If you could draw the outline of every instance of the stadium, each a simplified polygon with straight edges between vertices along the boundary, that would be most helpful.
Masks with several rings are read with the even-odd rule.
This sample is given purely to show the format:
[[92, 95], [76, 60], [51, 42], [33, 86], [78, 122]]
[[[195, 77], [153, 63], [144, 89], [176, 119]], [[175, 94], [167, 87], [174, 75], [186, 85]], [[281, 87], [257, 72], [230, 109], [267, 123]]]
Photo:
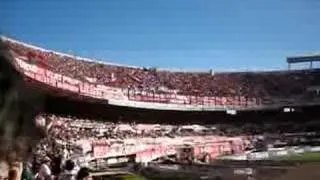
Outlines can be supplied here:
[[[142, 175], [156, 179], [155, 174], [165, 174], [164, 179], [191, 179], [211, 178], [230, 179], [274, 179], [297, 169], [316, 169], [318, 164], [304, 165], [301, 153], [313, 161], [318, 157], [316, 153], [320, 151], [319, 144], [320, 70], [313, 67], [313, 62], [320, 61], [320, 56], [287, 57], [288, 64], [310, 62], [310, 69], [295, 70], [291, 68], [278, 71], [244, 72], [216, 72], [212, 69], [205, 72], [177, 72], [153, 68], [135, 67], [103, 63], [90, 59], [48, 50], [1, 35], [2, 50], [9, 58], [13, 66], [23, 77], [25, 86], [36, 95], [42, 103], [38, 110], [40, 114], [36, 119], [38, 123], [47, 128], [48, 136], [41, 141], [37, 148], [34, 171], [39, 167], [39, 163], [49, 157], [52, 162], [58, 159], [57, 155], [62, 153], [65, 159], [71, 159], [79, 166], [89, 166], [92, 171], [101, 173], [97, 179], [125, 172], [137, 172], [131, 169], [138, 169]], [[290, 179], [301, 178], [289, 173]]]

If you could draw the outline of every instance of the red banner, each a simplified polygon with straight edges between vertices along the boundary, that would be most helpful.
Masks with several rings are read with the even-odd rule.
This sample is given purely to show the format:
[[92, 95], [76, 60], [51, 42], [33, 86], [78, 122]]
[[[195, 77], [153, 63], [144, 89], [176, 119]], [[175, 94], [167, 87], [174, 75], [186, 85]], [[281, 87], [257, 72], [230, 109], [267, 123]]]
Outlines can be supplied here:
[[106, 157], [109, 151], [109, 145], [106, 145], [101, 144], [97, 145], [94, 145], [93, 148], [93, 154], [94, 158], [102, 158]]

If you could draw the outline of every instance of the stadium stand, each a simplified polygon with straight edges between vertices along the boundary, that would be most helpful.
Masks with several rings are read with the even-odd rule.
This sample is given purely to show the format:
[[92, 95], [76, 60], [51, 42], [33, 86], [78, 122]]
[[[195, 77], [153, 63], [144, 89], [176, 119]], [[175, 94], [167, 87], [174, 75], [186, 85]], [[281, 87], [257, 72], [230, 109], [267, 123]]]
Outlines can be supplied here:
[[[303, 120], [318, 120], [319, 113], [312, 109], [299, 114], [299, 107], [319, 105], [320, 69], [259, 72], [232, 72], [227, 73], [207, 72], [176, 72], [151, 68], [141, 68], [101, 63], [88, 59], [43, 49], [2, 36], [1, 39], [8, 48], [12, 57], [12, 63], [20, 73], [24, 75], [26, 84], [45, 96], [45, 100], [43, 113], [36, 118], [37, 125], [45, 128], [47, 135], [37, 146], [30, 161], [32, 172], [41, 174], [47, 162], [51, 162], [49, 174], [57, 177], [61, 172], [67, 170], [63, 166], [68, 159], [76, 160], [74, 169], [83, 164], [82, 160], [87, 163], [93, 160], [110, 158], [134, 155], [136, 162], [149, 162], [164, 156], [177, 155], [177, 148], [193, 147], [194, 157], [200, 159], [215, 158], [224, 155], [232, 155], [254, 149], [261, 152], [266, 149], [267, 145], [278, 146], [294, 146], [298, 144], [309, 143], [318, 144], [318, 134], [309, 133], [319, 130], [320, 125], [314, 122], [307, 123], [303, 126], [298, 126], [294, 123]], [[282, 108], [287, 106], [296, 108], [288, 108], [289, 112], [296, 111], [289, 115], [275, 111], [268, 111], [270, 107]], [[226, 111], [235, 116], [227, 117], [219, 111]], [[244, 110], [237, 116], [236, 110]], [[274, 124], [269, 123], [270, 118], [273, 122], [280, 121]], [[203, 125], [209, 122], [212, 125]], [[190, 124], [195, 121], [200, 123]]]
[[[203, 73], [159, 71], [154, 68], [149, 69], [103, 64], [86, 59], [69, 55], [46, 50], [32, 46], [7, 38], [2, 38], [9, 47], [13, 56], [18, 59], [20, 66], [29, 70], [29, 75], [40, 78], [44, 81], [49, 78], [57, 87], [61, 82], [65, 88], [72, 91], [85, 93], [96, 98], [120, 100], [127, 100], [131, 102], [144, 102], [166, 104], [168, 105], [173, 104], [204, 107], [257, 107], [263, 105], [282, 103], [292, 103], [292, 99], [299, 100], [315, 96], [315, 93], [307, 91], [308, 87], [319, 86], [319, 70], [302, 70], [259, 72], [216, 73], [203, 72]], [[35, 68], [37, 72], [30, 74]]]

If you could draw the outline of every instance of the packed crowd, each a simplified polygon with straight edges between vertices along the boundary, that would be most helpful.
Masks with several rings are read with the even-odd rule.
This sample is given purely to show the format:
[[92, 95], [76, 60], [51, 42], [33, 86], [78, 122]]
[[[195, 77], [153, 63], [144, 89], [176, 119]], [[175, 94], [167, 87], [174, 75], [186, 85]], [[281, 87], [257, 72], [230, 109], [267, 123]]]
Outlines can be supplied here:
[[[307, 86], [320, 84], [319, 78], [320, 72], [316, 70], [309, 70], [256, 73], [221, 73], [215, 74], [211, 72], [203, 73], [183, 73], [164, 71], [157, 71], [156, 69], [134, 68], [121, 66], [100, 64], [95, 62], [85, 61], [79, 58], [33, 48], [11, 41], [5, 41], [10, 48], [13, 55], [17, 57], [23, 56], [28, 63], [36, 64], [54, 71], [79, 80], [94, 84], [102, 84], [114, 87], [124, 88], [149, 90], [164, 93], [175, 93], [185, 95], [226, 97], [231, 96], [266, 97], [284, 97], [294, 95], [299, 95], [304, 92]], [[287, 124], [280, 125], [281, 129], [270, 125], [248, 125], [240, 127], [230, 127], [222, 125], [208, 126], [191, 125], [187, 126], [181, 126], [149, 124], [125, 124], [120, 122], [114, 123], [69, 117], [64, 117], [53, 115], [42, 115], [37, 118], [37, 122], [44, 125], [47, 129], [47, 137], [41, 140], [34, 150], [33, 155], [24, 166], [29, 174], [33, 174], [28, 179], [83, 179], [89, 176], [89, 169], [81, 168], [79, 162], [71, 161], [70, 156], [83, 153], [83, 149], [76, 143], [82, 140], [86, 140], [93, 141], [98, 140], [111, 139], [119, 141], [130, 138], [157, 137], [172, 137], [206, 135], [219, 135], [228, 136], [251, 135], [263, 134], [269, 141], [273, 141], [289, 143], [293, 141], [303, 142], [309, 139], [302, 137], [286, 138], [289, 136], [278, 136], [283, 133], [282, 128], [286, 131], [299, 132], [306, 130], [311, 130], [315, 127], [314, 123], [305, 129]], [[272, 132], [271, 135], [266, 136], [264, 132]], [[317, 136], [313, 136], [312, 141], [319, 138]]]
[[185, 136], [208, 135], [217, 135], [222, 132], [220, 132], [213, 126], [187, 125], [188, 126], [171, 125], [149, 124], [139, 124], [133, 123], [129, 124], [121, 123], [122, 122], [115, 123], [100, 121], [95, 121], [87, 119], [81, 119], [74, 117], [65, 117], [53, 115], [43, 115], [38, 117], [38, 119], [45, 120], [48, 125], [48, 121], [50, 126], [49, 133], [57, 139], [64, 141], [73, 141], [84, 139], [96, 140], [103, 139], [114, 139], [121, 140], [129, 138], [158, 137], [174, 137]]
[[61, 152], [54, 151], [50, 151], [49, 146], [44, 147], [47, 151], [42, 152], [52, 152], [45, 155], [46, 156], [41, 156], [39, 146], [36, 153], [34, 153], [33, 158], [29, 161], [27, 166], [28, 168], [26, 172], [29, 174], [28, 177], [29, 180], [33, 179], [46, 180], [56, 179], [59, 180], [68, 180], [85, 179], [90, 176], [90, 169], [87, 167], [80, 166], [76, 161], [72, 160], [67, 156], [65, 156], [67, 150], [63, 149], [65, 153]]
[[[47, 137], [41, 140], [35, 149], [33, 155], [25, 166], [33, 178], [44, 179], [75, 179], [84, 175], [76, 175], [85, 171], [87, 173], [89, 169], [80, 170], [83, 165], [80, 161], [70, 160], [72, 156], [84, 154], [82, 147], [76, 143], [85, 140], [95, 141], [103, 139], [110, 140], [117, 140], [111, 142], [120, 143], [126, 139], [133, 138], [139, 139], [145, 137], [153, 138], [166, 137], [181, 137], [186, 136], [209, 135], [238, 136], [246, 136], [252, 144], [248, 147], [248, 151], [253, 149], [263, 151], [267, 149], [270, 144], [273, 147], [279, 147], [279, 144], [284, 146], [300, 144], [304, 142], [319, 142], [319, 134], [311, 132], [299, 133], [289, 133], [296, 132], [311, 131], [316, 130], [309, 127], [319, 127], [319, 123], [311, 122], [304, 127], [292, 126], [288, 123], [270, 124], [267, 123], [258, 125], [248, 123], [240, 126], [225, 125], [221, 124], [203, 126], [197, 125], [170, 125], [148, 124], [134, 124], [136, 123], [127, 124], [119, 122], [115, 123], [100, 121], [95, 121], [87, 119], [82, 119], [74, 117], [66, 117], [44, 114], [37, 117], [37, 123], [41, 124], [47, 128]], [[91, 154], [93, 150], [86, 152]]]
[[195, 73], [160, 71], [154, 68], [135, 68], [122, 66], [102, 64], [97, 62], [88, 61], [82, 58], [34, 48], [9, 40], [5, 42], [10, 48], [15, 56], [20, 56], [27, 57], [27, 62], [47, 68], [53, 71], [88, 83], [99, 84], [126, 89], [150, 91], [160, 93], [174, 93], [184, 95], [219, 97], [235, 97], [239, 96], [250, 97], [290, 97], [294, 95], [299, 95], [303, 94], [308, 86], [320, 84], [320, 72], [316, 70], [274, 71], [276, 72], [254, 72], [232, 73], [215, 73], [209, 72]]
[[[56, 152], [57, 147], [62, 153], [64, 148], [68, 148], [71, 153], [82, 153], [80, 144], [84, 142], [98, 142], [107, 141], [111, 143], [122, 143], [127, 139], [154, 138], [166, 137], [171, 138], [205, 136], [219, 136], [236, 137], [242, 136], [253, 137], [262, 135], [273, 141], [277, 140], [282, 141], [291, 141], [293, 137], [287, 135], [288, 133], [305, 132], [316, 132], [320, 127], [318, 121], [311, 121], [302, 126], [295, 125], [289, 122], [277, 123], [252, 124], [248, 123], [241, 125], [219, 124], [203, 126], [194, 124], [192, 125], [171, 125], [149, 124], [137, 124], [135, 123], [127, 124], [119, 122], [115, 123], [85, 119], [81, 119], [74, 117], [65, 117], [53, 115], [43, 115], [38, 117], [38, 119], [45, 120], [48, 128], [48, 137], [42, 141], [48, 145], [48, 142], [56, 142], [51, 144], [52, 149], [49, 150], [52, 152]], [[71, 150], [70, 147], [74, 147]]]
[[[34, 151], [32, 158], [30, 158], [28, 165], [28, 171], [34, 175], [32, 176], [41, 179], [67, 179], [75, 179], [80, 172], [80, 167], [83, 167], [83, 164], [75, 159], [71, 160], [73, 156], [83, 156], [84, 152], [81, 146], [76, 142], [81, 142], [81, 140], [90, 140], [91, 142], [103, 139], [117, 141], [109, 141], [116, 143], [121, 143], [122, 140], [130, 138], [137, 138], [137, 139], [145, 137], [153, 138], [166, 137], [176, 137], [202, 135], [214, 135], [218, 134], [218, 130], [213, 126], [188, 125], [184, 126], [163, 125], [155, 124], [137, 124], [133, 123], [129, 124], [120, 123], [114, 123], [75, 118], [76, 117], [65, 117], [44, 114], [37, 117], [36, 121], [46, 127], [48, 132], [46, 137], [40, 141]], [[92, 150], [84, 153], [92, 153]]]

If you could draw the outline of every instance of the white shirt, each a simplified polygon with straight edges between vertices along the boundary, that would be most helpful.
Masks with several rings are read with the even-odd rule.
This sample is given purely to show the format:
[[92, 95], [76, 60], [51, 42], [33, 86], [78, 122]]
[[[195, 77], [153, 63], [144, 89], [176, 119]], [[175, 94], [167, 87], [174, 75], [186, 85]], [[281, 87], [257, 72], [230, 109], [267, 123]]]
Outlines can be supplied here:
[[64, 159], [68, 159], [69, 157], [69, 153], [67, 149], [65, 148], [64, 147], [63, 153], [63, 157]]
[[60, 174], [59, 178], [57, 179], [62, 180], [75, 180], [76, 178], [76, 176], [79, 170], [77, 170], [79, 169], [75, 167], [72, 171], [68, 171], [66, 170]]
[[39, 171], [39, 177], [44, 178], [49, 177], [47, 176], [51, 176], [51, 170], [48, 166], [47, 164], [42, 164]]

